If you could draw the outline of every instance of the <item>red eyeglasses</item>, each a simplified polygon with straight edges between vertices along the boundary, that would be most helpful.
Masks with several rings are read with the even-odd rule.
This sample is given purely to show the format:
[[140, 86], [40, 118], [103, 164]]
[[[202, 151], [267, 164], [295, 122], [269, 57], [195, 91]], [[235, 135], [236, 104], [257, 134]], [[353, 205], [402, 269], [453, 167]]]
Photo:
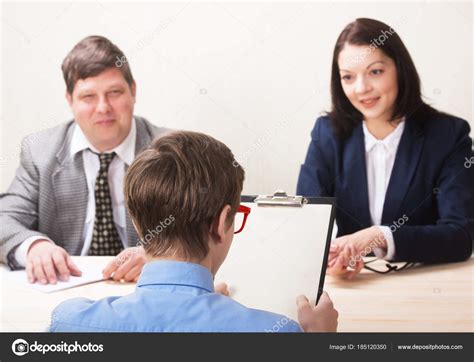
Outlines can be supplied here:
[[240, 227], [236, 230], [238, 231], [234, 231], [234, 234], [240, 233], [243, 230], [246, 223], [247, 218], [251, 211], [251, 208], [241, 205], [240, 205], [237, 211], [234, 224], [235, 226], [240, 225]]

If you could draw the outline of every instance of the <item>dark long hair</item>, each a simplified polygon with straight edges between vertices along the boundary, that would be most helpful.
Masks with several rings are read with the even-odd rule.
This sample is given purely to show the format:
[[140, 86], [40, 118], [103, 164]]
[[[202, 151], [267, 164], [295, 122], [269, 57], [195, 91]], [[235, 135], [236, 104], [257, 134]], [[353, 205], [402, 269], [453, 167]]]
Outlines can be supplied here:
[[366, 45], [371, 49], [377, 48], [382, 36], [384, 41], [379, 47], [381, 51], [393, 60], [396, 66], [397, 72], [398, 94], [393, 112], [391, 116], [391, 121], [404, 116], [412, 116], [417, 122], [421, 122], [428, 117], [439, 112], [422, 101], [420, 79], [410, 54], [395, 30], [385, 23], [370, 18], [359, 18], [346, 26], [337, 39], [333, 54], [331, 81], [331, 87], [332, 109], [327, 114], [330, 118], [336, 133], [340, 138], [346, 138], [351, 134], [354, 127], [362, 121], [363, 116], [351, 103], [344, 93], [341, 83], [338, 62], [339, 55], [346, 43], [354, 45]]

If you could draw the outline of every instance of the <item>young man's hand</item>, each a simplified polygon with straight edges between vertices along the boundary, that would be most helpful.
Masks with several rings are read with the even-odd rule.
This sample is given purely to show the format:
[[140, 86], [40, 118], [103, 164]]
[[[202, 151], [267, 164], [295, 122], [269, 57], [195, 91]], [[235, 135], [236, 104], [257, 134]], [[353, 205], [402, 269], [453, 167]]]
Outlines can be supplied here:
[[121, 252], [110, 262], [107, 265], [103, 271], [103, 277], [107, 279], [111, 278], [116, 281], [120, 281], [123, 280], [129, 282], [136, 282], [140, 275], [143, 267], [147, 260], [144, 248], [140, 246], [141, 247], [130, 247], [125, 249]]
[[26, 269], [28, 280], [31, 284], [37, 281], [42, 284], [56, 284], [58, 279], [60, 280], [67, 281], [71, 275], [76, 276], [81, 276], [82, 273], [73, 261], [71, 257], [66, 250], [46, 239], [39, 239], [32, 244], [29, 249], [27, 254]]
[[329, 297], [327, 293], [323, 291], [317, 306], [310, 305], [307, 297], [303, 295], [297, 296], [297, 308], [298, 320], [304, 332], [336, 332], [338, 323], [337, 321], [338, 317], [338, 313]]

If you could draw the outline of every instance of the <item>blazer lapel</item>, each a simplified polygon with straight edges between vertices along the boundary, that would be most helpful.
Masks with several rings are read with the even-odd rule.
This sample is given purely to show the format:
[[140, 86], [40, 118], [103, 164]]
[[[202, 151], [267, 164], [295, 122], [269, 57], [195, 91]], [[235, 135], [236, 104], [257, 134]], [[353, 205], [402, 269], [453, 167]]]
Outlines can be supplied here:
[[424, 136], [421, 129], [414, 124], [414, 120], [407, 119], [403, 133], [398, 147], [394, 164], [386, 194], [382, 217], [382, 224], [388, 225], [392, 223], [402, 216], [398, 214], [407, 191], [410, 185], [417, 168], [423, 146]]
[[367, 227], [371, 225], [371, 220], [369, 208], [368, 194], [367, 177], [365, 155], [365, 149], [364, 136], [361, 122], [354, 129], [353, 133], [346, 142], [345, 147], [343, 161], [343, 167], [345, 178], [343, 182], [348, 188], [345, 196], [351, 199], [351, 209], [357, 212], [350, 215], [353, 219], [361, 227]]
[[63, 146], [57, 153], [56, 158], [58, 164], [57, 168], [52, 175], [52, 182], [57, 208], [57, 221], [58, 227], [63, 237], [58, 242], [63, 245], [67, 251], [73, 255], [79, 255], [83, 245], [82, 235], [86, 216], [88, 196], [87, 184], [83, 162], [82, 153], [76, 153], [72, 159], [70, 155], [70, 144], [73, 127], [72, 127]]
[[136, 128], [137, 130], [136, 135], [135, 152], [135, 156], [136, 156], [145, 148], [150, 144], [151, 140], [151, 133], [149, 129], [148, 129], [144, 119], [143, 119], [139, 117], [135, 117], [136, 121]]
[[[135, 150], [135, 157], [146, 147], [148, 146], [151, 141], [151, 136], [149, 131], [148, 131], [144, 120], [139, 117], [135, 117], [136, 121], [137, 133], [136, 137]], [[126, 228], [127, 232], [128, 246], [131, 247], [136, 246], [139, 241], [138, 235], [132, 222], [127, 209], [126, 210]], [[125, 165], [125, 173], [127, 170], [129, 165]]]

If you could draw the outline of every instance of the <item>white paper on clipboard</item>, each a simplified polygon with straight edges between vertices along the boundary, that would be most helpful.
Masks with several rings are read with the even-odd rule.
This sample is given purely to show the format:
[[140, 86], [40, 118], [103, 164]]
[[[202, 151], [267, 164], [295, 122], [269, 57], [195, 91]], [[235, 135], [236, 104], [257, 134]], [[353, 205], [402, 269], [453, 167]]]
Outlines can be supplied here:
[[251, 208], [244, 230], [235, 236], [227, 258], [217, 273], [216, 282], [224, 281], [229, 285], [232, 298], [248, 307], [279, 313], [296, 320], [296, 297], [301, 294], [306, 295], [314, 306], [320, 286], [323, 282], [334, 218], [334, 198], [303, 198], [307, 203], [300, 207], [290, 206], [260, 206], [254, 202], [244, 202], [255, 197], [243, 196], [241, 204]]

